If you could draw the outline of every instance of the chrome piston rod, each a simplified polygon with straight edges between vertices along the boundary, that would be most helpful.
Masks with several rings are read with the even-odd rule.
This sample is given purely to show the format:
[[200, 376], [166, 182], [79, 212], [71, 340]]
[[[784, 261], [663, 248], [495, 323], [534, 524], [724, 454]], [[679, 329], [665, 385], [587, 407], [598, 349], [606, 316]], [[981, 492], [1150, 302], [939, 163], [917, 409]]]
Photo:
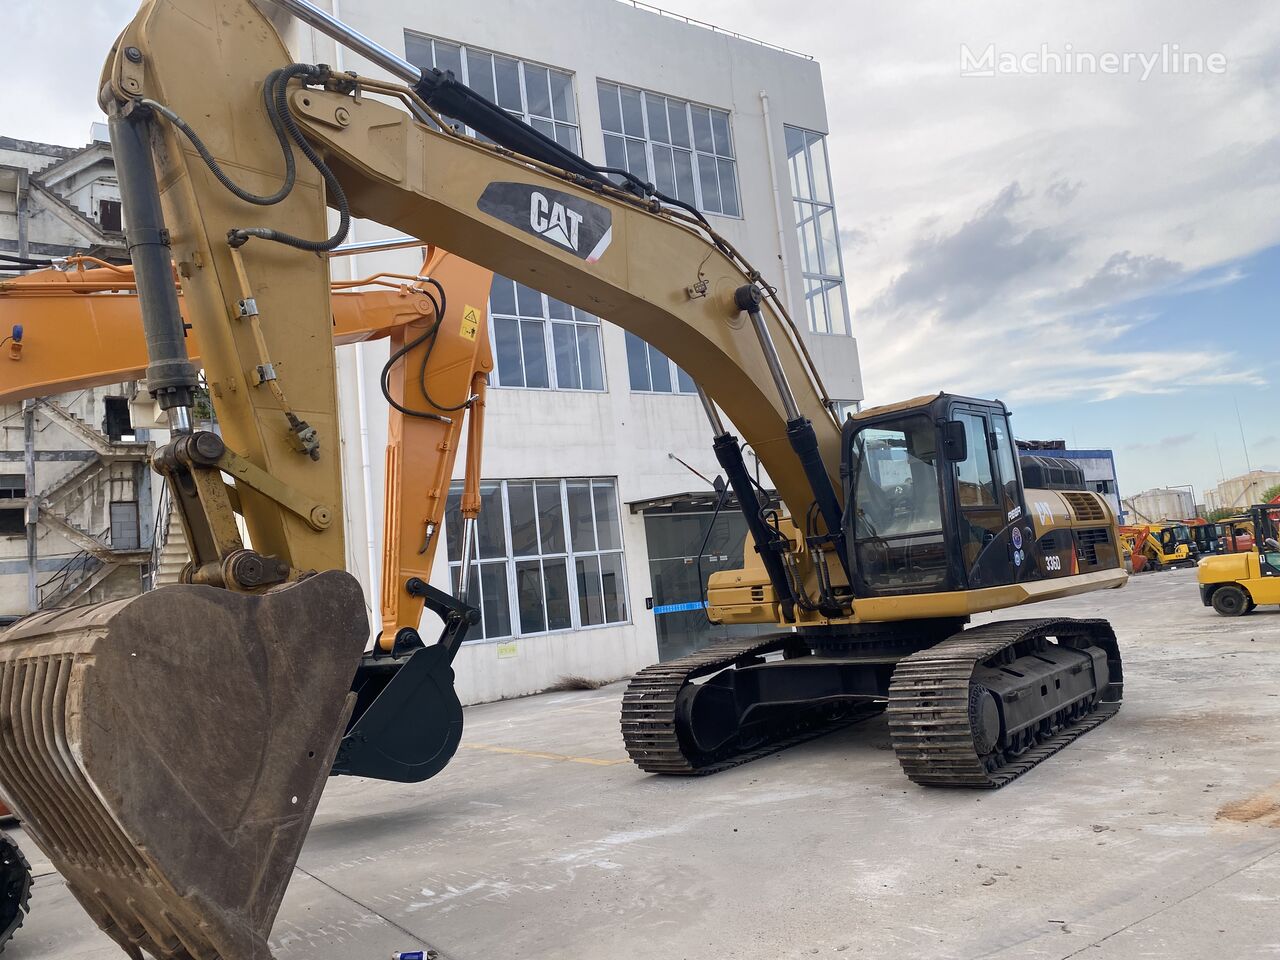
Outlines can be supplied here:
[[307, 0], [270, 0], [275, 4], [339, 44], [363, 56], [404, 82], [412, 85], [418, 83], [422, 76], [421, 69], [370, 39]]

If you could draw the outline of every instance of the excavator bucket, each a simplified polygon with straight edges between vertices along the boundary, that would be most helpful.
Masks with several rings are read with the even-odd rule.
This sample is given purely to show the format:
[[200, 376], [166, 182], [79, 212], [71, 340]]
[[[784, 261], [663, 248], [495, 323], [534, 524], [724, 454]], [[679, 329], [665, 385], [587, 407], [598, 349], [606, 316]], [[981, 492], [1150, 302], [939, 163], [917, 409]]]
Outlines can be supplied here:
[[134, 598], [31, 615], [0, 635], [0, 780], [25, 826], [102, 929], [132, 957], [141, 959], [143, 949], [160, 960], [268, 960], [267, 939], [355, 700], [351, 685], [368, 633], [361, 586], [347, 573], [330, 570], [259, 596], [196, 585], [166, 586]]

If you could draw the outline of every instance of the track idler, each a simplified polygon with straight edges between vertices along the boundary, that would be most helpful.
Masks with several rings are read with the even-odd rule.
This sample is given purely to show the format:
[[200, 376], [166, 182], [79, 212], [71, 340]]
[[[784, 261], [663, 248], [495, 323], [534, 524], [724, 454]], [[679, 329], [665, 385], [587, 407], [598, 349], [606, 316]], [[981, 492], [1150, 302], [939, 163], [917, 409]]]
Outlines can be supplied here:
[[169, 586], [129, 599], [32, 615], [0, 635], [0, 780], [26, 828], [100, 927], [131, 956], [140, 960], [142, 949], [162, 960], [267, 960], [267, 939], [355, 700], [350, 687], [368, 635], [362, 592], [353, 576], [333, 570], [258, 596], [197, 585]]

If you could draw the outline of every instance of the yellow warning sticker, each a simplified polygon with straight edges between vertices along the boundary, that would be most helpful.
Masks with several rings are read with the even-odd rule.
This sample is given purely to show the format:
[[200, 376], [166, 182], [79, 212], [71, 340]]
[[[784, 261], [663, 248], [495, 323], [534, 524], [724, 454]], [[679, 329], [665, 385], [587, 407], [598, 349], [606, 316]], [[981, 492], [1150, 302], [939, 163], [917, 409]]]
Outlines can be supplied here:
[[477, 338], [478, 327], [480, 320], [480, 313], [478, 309], [469, 305], [465, 305], [463, 312], [460, 327], [460, 333], [462, 337], [473, 341]]

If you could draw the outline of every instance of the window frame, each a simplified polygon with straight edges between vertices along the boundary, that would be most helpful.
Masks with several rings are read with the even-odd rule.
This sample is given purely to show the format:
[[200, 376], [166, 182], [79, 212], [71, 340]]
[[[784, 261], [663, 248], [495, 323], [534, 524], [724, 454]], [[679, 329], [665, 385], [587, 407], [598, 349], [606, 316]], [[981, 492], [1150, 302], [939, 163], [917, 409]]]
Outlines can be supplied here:
[[[490, 57], [491, 66], [493, 56], [516, 62], [520, 89], [521, 107], [519, 119], [536, 128], [535, 119], [553, 124], [553, 132], [549, 136], [558, 142], [559, 138], [554, 134], [555, 124], [573, 128], [576, 146], [561, 145], [578, 155], [582, 154], [581, 108], [578, 95], [577, 76], [575, 72], [558, 66], [505, 53], [487, 48], [448, 39], [419, 31], [404, 29], [405, 59], [413, 62], [409, 49], [410, 39], [430, 45], [432, 62], [428, 65], [414, 64], [420, 67], [428, 66], [436, 67], [438, 60], [434, 45], [438, 42], [458, 48], [462, 73], [457, 79], [471, 87], [469, 52]], [[551, 116], [530, 113], [525, 65], [567, 75], [574, 116], [572, 121], [554, 118], [554, 103], [548, 103]], [[463, 125], [466, 134], [480, 139], [486, 139], [470, 127]], [[510, 108], [501, 107], [509, 113], [515, 113]]]
[[[808, 329], [811, 333], [832, 336], [852, 336], [852, 320], [849, 309], [838, 221], [826, 134], [790, 124], [784, 124], [783, 146], [786, 153], [788, 183], [791, 187], [795, 235], [800, 255], [800, 271]], [[802, 149], [808, 189], [808, 196], [798, 196], [789, 135], [793, 130], [805, 139]], [[836, 273], [829, 269], [818, 228], [823, 215], [830, 213], [836, 260]], [[815, 254], [819, 260], [819, 271], [808, 270], [806, 265], [804, 231], [809, 224], [814, 224]], [[826, 200], [820, 200], [813, 150], [814, 143], [821, 143]], [[838, 290], [844, 330], [832, 329], [829, 299], [834, 288]], [[819, 329], [813, 298], [819, 293], [823, 300], [824, 329]], [[808, 211], [808, 215], [802, 215], [802, 209]]]
[[[620, 498], [617, 477], [536, 477], [486, 480], [482, 484], [499, 484], [502, 515], [504, 557], [473, 557], [473, 579], [478, 567], [503, 565], [510, 632], [500, 635], [471, 637], [464, 644], [495, 643], [549, 635], [625, 626], [634, 623]], [[512, 539], [509, 484], [532, 484], [538, 544], [541, 552], [541, 522], [537, 512], [537, 484], [556, 483], [559, 489], [564, 550], [545, 553], [515, 555]], [[520, 602], [516, 565], [534, 560], [539, 562], [542, 579], [542, 608], [544, 625], [548, 622], [545, 571], [545, 561], [563, 560], [567, 574], [569, 626], [525, 632], [520, 619]], [[624, 615], [622, 619], [597, 623], [583, 623], [576, 565], [579, 558], [596, 557], [602, 607], [604, 594], [604, 564], [598, 559], [607, 555], [616, 555], [622, 579], [620, 591]], [[594, 550], [576, 550], [573, 544], [568, 489], [570, 483], [587, 483], [589, 493]], [[601, 549], [599, 545], [599, 521], [596, 510], [595, 489], [606, 484], [610, 486], [617, 525], [618, 544], [616, 548]], [[448, 535], [444, 542], [449, 582], [455, 593], [461, 560], [450, 556]], [[451, 481], [448, 501], [452, 500], [461, 487], [462, 480]], [[451, 521], [446, 513], [446, 526]]]
[[[604, 86], [615, 88], [619, 99], [620, 130], [610, 130], [605, 126], [604, 110], [600, 112], [602, 143], [608, 164], [608, 137], [622, 139], [624, 155], [629, 156], [628, 143], [643, 143], [646, 167], [645, 182], [657, 182], [654, 146], [671, 151], [674, 172], [676, 151], [687, 151], [691, 160], [693, 204], [701, 213], [738, 220], [744, 219], [741, 184], [731, 110], [690, 99], [673, 96], [597, 76], [596, 89], [598, 107]], [[731, 166], [736, 212], [727, 212], [722, 201], [715, 210], [705, 204], [702, 177], [704, 156], [714, 168], [718, 196], [724, 196], [721, 180], [721, 163], [727, 163]], [[626, 132], [625, 114], [621, 100], [624, 89], [639, 94], [642, 137]], [[651, 125], [650, 98], [660, 99], [668, 133], [667, 141], [655, 141]], [[676, 143], [671, 134], [671, 105], [682, 104], [688, 145]], [[700, 150], [694, 119], [695, 110], [707, 111], [712, 151]], [[715, 136], [717, 115], [724, 115], [728, 153], [721, 152]]]
[[[566, 303], [572, 313], [569, 318], [554, 317], [550, 311], [550, 296], [517, 281], [495, 274], [487, 303], [494, 365], [489, 382], [491, 388], [499, 389], [549, 391], [599, 394], [609, 392], [609, 383], [604, 348], [603, 323], [600, 317]], [[596, 332], [596, 346], [600, 379], [600, 387], [560, 386], [554, 327], [557, 324], [571, 326], [574, 331], [575, 346], [579, 345], [579, 328], [594, 328]], [[518, 384], [503, 384], [498, 351], [497, 325], [499, 320], [517, 322], [522, 377], [526, 383]], [[547, 386], [529, 386], [525, 358], [524, 323], [542, 322], [542, 342], [547, 373]], [[495, 309], [492, 293], [494, 285], [504, 281], [512, 284], [515, 313]], [[519, 290], [521, 286], [539, 297], [541, 315], [536, 317], [521, 312]], [[578, 379], [582, 383], [582, 355], [578, 346]], [[593, 319], [587, 320], [580, 319], [579, 314]]]

